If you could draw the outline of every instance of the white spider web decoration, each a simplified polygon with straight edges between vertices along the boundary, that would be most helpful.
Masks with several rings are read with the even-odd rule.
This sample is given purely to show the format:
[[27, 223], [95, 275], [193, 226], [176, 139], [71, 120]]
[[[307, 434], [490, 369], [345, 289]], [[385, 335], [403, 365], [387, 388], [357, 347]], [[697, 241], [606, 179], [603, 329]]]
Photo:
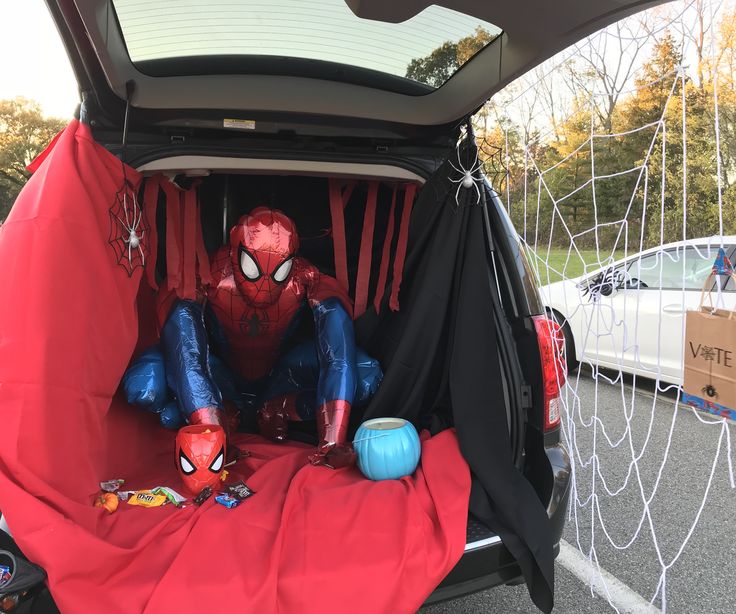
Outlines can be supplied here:
[[[660, 12], [627, 19], [560, 54], [491, 101], [476, 119], [481, 159], [486, 148], [502, 148], [505, 171], [492, 182], [514, 222], [542, 290], [542, 301], [555, 308], [558, 320], [575, 330], [581, 369], [569, 376], [562, 397], [562, 436], [572, 460], [572, 489], [568, 523], [574, 526], [574, 539], [569, 539], [600, 572], [607, 561], [645, 556], [657, 570], [655, 582], [635, 588], [662, 612], [668, 609], [668, 578], [682, 576], [678, 565], [697, 531], [714, 486], [736, 489], [730, 421], [682, 404], [679, 386], [671, 382], [678, 338], [681, 358], [685, 308], [693, 309], [694, 284], [702, 285], [721, 247], [736, 247], [736, 212], [733, 201], [724, 197], [727, 183], [736, 179], [734, 160], [725, 149], [721, 132], [734, 126], [735, 118], [718, 97], [733, 94], [718, 89], [724, 55], [720, 17], [736, 10], [730, 2], [693, 0], [673, 4], [666, 15]], [[683, 422], [693, 418], [708, 431], [709, 444], [687, 465], [671, 460], [689, 437]], [[683, 476], [698, 470], [699, 489], [690, 508], [670, 511], [662, 507], [666, 492], [676, 492]], [[650, 80], [641, 56], [650, 53], [669, 36], [680, 59]], [[712, 296], [715, 305], [736, 310], [736, 293], [719, 277]], [[694, 202], [691, 195], [695, 182], [712, 181], [713, 203]], [[560, 290], [547, 285], [550, 280], [588, 279], [596, 272], [595, 282]], [[646, 101], [641, 123], [618, 128], [622, 112], [630, 117]], [[593, 580], [615, 610], [619, 611], [602, 576]], [[711, 149], [694, 147], [701, 133], [715, 134]], [[577, 90], [565, 83], [581, 64], [585, 69]], [[643, 376], [654, 382], [652, 392], [638, 393]], [[576, 128], [578, 139], [559, 133], [561, 124]], [[675, 335], [667, 327], [669, 314], [680, 319]], [[627, 268], [611, 268], [611, 264], [627, 258]], [[560, 97], [570, 112], [566, 117], [560, 113]], [[703, 71], [711, 71], [707, 94]], [[706, 216], [693, 208], [708, 207]], [[553, 89], [568, 93], [556, 98]], [[729, 570], [716, 571], [728, 579]]]

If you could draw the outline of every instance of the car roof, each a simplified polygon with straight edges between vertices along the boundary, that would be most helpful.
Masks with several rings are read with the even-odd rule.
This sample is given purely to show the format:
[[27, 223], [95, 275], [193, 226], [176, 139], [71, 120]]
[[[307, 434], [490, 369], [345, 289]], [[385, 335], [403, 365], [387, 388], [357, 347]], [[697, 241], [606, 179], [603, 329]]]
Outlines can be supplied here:
[[[329, 0], [329, 4], [346, 3], [356, 24], [368, 20], [388, 26], [401, 26], [428, 10], [448, 9], [494, 29], [490, 41], [440, 86], [435, 88], [398, 76], [351, 64], [347, 53], [336, 61], [321, 62], [310, 58], [243, 55], [197, 55], [196, 46], [181, 49], [178, 56], [151, 62], [133, 61], [124, 33], [116, 9], [138, 4], [141, 11], [125, 18], [150, 23], [149, 34], [139, 29], [140, 36], [176, 36], [162, 31], [173, 27], [169, 22], [186, 20], [195, 24], [207, 18], [222, 2], [201, 3], [207, 10], [191, 10], [197, 2], [166, 2], [166, 7], [178, 8], [182, 14], [156, 21], [153, 9], [164, 1], [104, 0], [46, 0], [60, 29], [82, 88], [96, 95], [98, 104], [110, 114], [119, 114], [122, 101], [129, 97], [134, 108], [168, 111], [169, 121], [189, 117], [196, 111], [213, 111], [223, 121], [229, 115], [283, 119], [296, 114], [327, 121], [342, 120], [411, 127], [455, 125], [482, 105], [484, 101], [510, 81], [577, 40], [625, 16], [661, 2], [630, 0], [528, 0], [524, 4], [481, 0]], [[392, 45], [384, 39], [376, 38], [375, 55]], [[299, 0], [299, 6], [324, 5], [326, 0]], [[314, 27], [300, 21], [302, 29]]]
[[659, 252], [681, 247], [696, 246], [707, 246], [711, 248], [716, 248], [722, 245], [727, 247], [736, 245], [736, 236], [732, 235], [714, 235], [709, 237], [697, 238], [667, 243], [631, 254], [625, 258], [619, 259], [616, 263], [624, 262], [633, 258]]

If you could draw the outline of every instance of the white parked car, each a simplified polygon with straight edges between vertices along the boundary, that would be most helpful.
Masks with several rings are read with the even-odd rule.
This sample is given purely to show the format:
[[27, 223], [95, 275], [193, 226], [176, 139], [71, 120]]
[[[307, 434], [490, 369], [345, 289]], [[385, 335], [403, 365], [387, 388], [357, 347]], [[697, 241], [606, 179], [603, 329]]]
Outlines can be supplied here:
[[[703, 286], [709, 277], [721, 244], [732, 263], [736, 246], [736, 235], [689, 240], [667, 244], [632, 255], [579, 277], [546, 285], [539, 289], [545, 306], [563, 328], [568, 368], [572, 371], [581, 362], [634, 374], [681, 386], [683, 375], [683, 354], [685, 311], [699, 309]], [[733, 280], [723, 276], [716, 276], [708, 288], [714, 291], [709, 295], [717, 307], [736, 310], [736, 286]]]

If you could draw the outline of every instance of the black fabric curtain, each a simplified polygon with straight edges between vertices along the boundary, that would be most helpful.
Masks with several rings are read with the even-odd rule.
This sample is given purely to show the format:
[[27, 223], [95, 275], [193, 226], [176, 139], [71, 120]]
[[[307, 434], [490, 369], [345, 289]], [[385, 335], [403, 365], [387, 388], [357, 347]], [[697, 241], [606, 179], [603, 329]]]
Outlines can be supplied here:
[[390, 312], [386, 297], [379, 315], [371, 308], [355, 322], [358, 343], [381, 362], [386, 375], [375, 397], [362, 412], [354, 411], [353, 426], [368, 418], [397, 415], [433, 432], [455, 425], [462, 452], [470, 467], [473, 478], [469, 512], [498, 534], [521, 567], [534, 603], [545, 613], [553, 606], [554, 560], [552, 539], [547, 513], [532, 486], [514, 466], [502, 391], [501, 371], [497, 350], [496, 324], [491, 292], [495, 292], [495, 280], [489, 274], [482, 205], [478, 203], [476, 189], [460, 188], [460, 204], [456, 203], [457, 174], [447, 162], [433, 175], [420, 192], [412, 213], [408, 252], [400, 295], [401, 311]]

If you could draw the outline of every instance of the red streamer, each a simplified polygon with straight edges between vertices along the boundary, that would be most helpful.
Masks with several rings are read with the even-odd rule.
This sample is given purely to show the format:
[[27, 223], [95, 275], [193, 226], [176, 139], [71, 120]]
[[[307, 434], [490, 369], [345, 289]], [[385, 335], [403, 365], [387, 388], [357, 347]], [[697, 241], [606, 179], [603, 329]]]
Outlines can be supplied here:
[[354, 310], [354, 317], [358, 319], [367, 309], [373, 246], [373, 239], [375, 224], [375, 216], [377, 203], [378, 181], [372, 181], [369, 185], [364, 218], [359, 257]]
[[346, 241], [344, 219], [344, 210], [345, 202], [337, 180], [329, 179], [329, 195], [332, 226], [336, 278], [345, 291], [349, 291], [349, 285], [347, 265], [347, 256]]
[[146, 263], [146, 275], [149, 285], [154, 289], [158, 290], [158, 285], [156, 281], [156, 272], [158, 249], [158, 236], [156, 220], [156, 214], [158, 199], [162, 176], [157, 175], [147, 179], [144, 191], [143, 206], [143, 210], [148, 228], [148, 240], [149, 252], [148, 259]]
[[181, 218], [179, 190], [173, 183], [167, 181], [161, 184], [166, 196], [166, 252], [167, 286], [169, 290], [176, 290], [178, 295], [182, 282], [181, 265], [181, 253], [180, 240]]
[[180, 205], [182, 209], [183, 226], [182, 231], [182, 287], [179, 296], [183, 298], [196, 298], [196, 260], [197, 216], [196, 188], [192, 187], [181, 194], [180, 199]]
[[197, 261], [197, 270], [202, 284], [207, 285], [212, 284], [212, 277], [209, 259], [204, 242], [201, 225], [201, 207], [197, 198], [197, 213], [196, 217], [197, 221], [196, 251]]

